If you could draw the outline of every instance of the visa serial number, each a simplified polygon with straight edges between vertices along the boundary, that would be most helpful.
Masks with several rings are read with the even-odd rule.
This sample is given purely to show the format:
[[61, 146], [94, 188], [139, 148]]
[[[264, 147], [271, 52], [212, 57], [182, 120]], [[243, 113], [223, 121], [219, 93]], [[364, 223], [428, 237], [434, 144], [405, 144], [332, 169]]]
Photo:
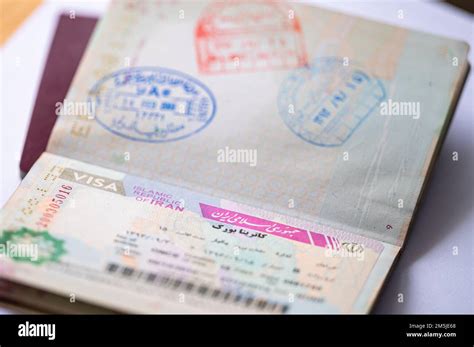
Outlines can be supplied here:
[[55, 215], [59, 210], [69, 196], [72, 190], [72, 186], [66, 185], [61, 185], [59, 189], [55, 195], [51, 199], [51, 200], [42, 214], [39, 220], [36, 224], [39, 227], [43, 228], [47, 228], [53, 219]]

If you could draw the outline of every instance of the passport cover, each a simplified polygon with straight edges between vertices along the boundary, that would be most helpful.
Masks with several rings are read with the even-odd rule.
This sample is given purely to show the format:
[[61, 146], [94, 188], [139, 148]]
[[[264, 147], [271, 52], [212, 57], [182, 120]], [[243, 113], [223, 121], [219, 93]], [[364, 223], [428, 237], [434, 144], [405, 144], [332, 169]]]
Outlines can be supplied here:
[[64, 100], [70, 84], [97, 22], [97, 18], [81, 16], [77, 16], [72, 20], [68, 15], [62, 14], [59, 18], [54, 37], [51, 45], [38, 91], [20, 162], [20, 169], [23, 177], [46, 149], [48, 140], [57, 117], [55, 113], [56, 109], [56, 103]]

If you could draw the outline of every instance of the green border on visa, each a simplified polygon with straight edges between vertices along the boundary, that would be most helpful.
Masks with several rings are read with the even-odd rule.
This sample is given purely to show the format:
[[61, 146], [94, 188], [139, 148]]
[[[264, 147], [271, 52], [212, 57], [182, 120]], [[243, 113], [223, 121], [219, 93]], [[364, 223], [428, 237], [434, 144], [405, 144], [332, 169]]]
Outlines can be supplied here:
[[[0, 256], [6, 255], [11, 259], [17, 262], [24, 262], [39, 265], [49, 262], [58, 262], [63, 255], [67, 253], [64, 247], [64, 241], [54, 237], [47, 231], [35, 231], [25, 227], [20, 228], [22, 229], [14, 230], [4, 230], [0, 237]], [[26, 250], [24, 248], [32, 245], [35, 246], [36, 256], [30, 256], [23, 254], [17, 254], [19, 249]], [[12, 249], [15, 250], [13, 255], [10, 254]]]

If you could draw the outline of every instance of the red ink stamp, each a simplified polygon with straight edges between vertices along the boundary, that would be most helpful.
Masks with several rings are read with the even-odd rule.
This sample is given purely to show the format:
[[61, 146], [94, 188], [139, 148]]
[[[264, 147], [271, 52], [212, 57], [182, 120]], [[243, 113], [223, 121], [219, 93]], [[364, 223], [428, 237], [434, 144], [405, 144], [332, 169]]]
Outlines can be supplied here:
[[251, 72], [280, 69], [289, 69], [299, 67], [307, 64], [307, 57], [301, 25], [293, 10], [281, 4], [263, 1], [255, 2], [218, 2], [210, 5], [198, 22], [195, 33], [195, 41], [198, 67], [201, 73], [211, 74], [216, 73]]

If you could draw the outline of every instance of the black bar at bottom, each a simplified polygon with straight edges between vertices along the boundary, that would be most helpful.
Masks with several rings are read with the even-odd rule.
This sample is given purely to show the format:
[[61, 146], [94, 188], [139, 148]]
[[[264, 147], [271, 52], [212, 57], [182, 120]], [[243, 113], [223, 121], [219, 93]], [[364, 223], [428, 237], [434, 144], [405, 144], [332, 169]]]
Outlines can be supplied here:
[[[69, 316], [57, 315], [0, 315], [0, 346], [41, 344], [45, 345], [66, 344], [125, 344], [136, 345], [154, 343], [229, 344], [233, 343], [272, 344], [333, 344], [368, 345], [372, 344], [411, 345], [444, 345], [449, 346], [464, 345], [474, 346], [474, 327], [472, 315], [343, 315], [294, 315], [280, 316], [248, 315], [76, 315]], [[54, 340], [52, 332], [52, 325], [44, 324], [54, 324]], [[40, 334], [44, 336], [30, 336]]]

